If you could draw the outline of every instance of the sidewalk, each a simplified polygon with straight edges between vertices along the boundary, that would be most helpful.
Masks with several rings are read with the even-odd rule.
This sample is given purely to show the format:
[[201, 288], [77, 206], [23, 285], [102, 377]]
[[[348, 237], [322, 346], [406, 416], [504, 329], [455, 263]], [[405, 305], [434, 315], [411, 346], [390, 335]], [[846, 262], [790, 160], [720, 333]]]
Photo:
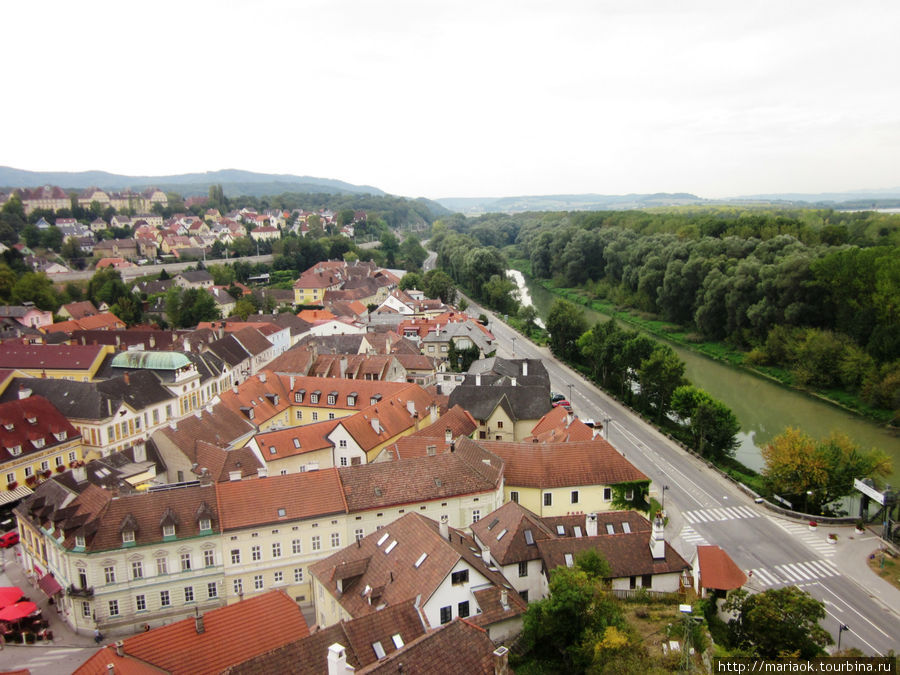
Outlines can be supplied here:
[[[53, 640], [35, 642], [32, 646], [45, 647], [97, 647], [92, 636], [78, 635], [71, 630], [58, 613], [56, 604], [49, 604], [49, 599], [36, 584], [31, 584], [16, 559], [14, 547], [13, 549], [0, 549], [2, 556], [2, 572], [0, 572], [0, 586], [18, 586], [30, 600], [37, 604], [53, 633]], [[27, 647], [25, 645], [7, 644], [3, 648]]]
[[868, 556], [879, 550], [881, 545], [881, 539], [868, 531], [864, 534], [856, 534], [853, 526], [823, 528], [826, 535], [833, 533], [838, 535], [833, 562], [845, 577], [853, 581], [865, 591], [873, 601], [878, 603], [897, 617], [900, 606], [900, 590], [877, 575], [868, 565]]

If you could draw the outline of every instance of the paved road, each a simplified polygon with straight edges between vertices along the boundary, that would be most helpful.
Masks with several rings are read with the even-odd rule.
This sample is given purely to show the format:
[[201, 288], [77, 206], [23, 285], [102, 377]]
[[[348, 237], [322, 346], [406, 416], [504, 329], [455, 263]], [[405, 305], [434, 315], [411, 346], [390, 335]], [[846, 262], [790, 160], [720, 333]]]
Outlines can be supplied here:
[[[122, 278], [125, 281], [146, 275], [159, 274], [164, 267], [168, 273], [177, 273], [189, 267], [198, 265], [196, 260], [188, 262], [147, 265], [124, 268], [120, 270]], [[94, 274], [96, 270], [87, 270], [83, 271], [52, 275], [50, 280], [56, 283], [62, 283], [90, 279]], [[233, 263], [238, 260], [245, 263], [271, 262], [273, 258], [272, 254], [224, 259], [208, 259], [205, 264], [214, 264]]]
[[[870, 655], [884, 654], [891, 650], [900, 651], [900, 618], [897, 614], [899, 592], [889, 587], [883, 589], [867, 578], [865, 555], [878, 547], [876, 540], [862, 541], [852, 538], [852, 527], [810, 532], [807, 525], [777, 518], [695, 457], [688, 454], [625, 407], [550, 355], [549, 349], [537, 347], [483, 309], [471, 304], [470, 315], [484, 312], [493, 318], [489, 327], [498, 340], [500, 354], [507, 357], [543, 359], [554, 390], [566, 395], [581, 418], [592, 418], [606, 425], [609, 441], [651, 479], [658, 494], [666, 485], [664, 506], [669, 516], [667, 537], [690, 563], [699, 543], [721, 545], [745, 572], [751, 572], [749, 587], [760, 590], [796, 584], [825, 603], [828, 616], [822, 625], [836, 638], [839, 625], [851, 626], [842, 636], [842, 647], [853, 646]], [[840, 532], [837, 546], [827, 543], [827, 533]]]

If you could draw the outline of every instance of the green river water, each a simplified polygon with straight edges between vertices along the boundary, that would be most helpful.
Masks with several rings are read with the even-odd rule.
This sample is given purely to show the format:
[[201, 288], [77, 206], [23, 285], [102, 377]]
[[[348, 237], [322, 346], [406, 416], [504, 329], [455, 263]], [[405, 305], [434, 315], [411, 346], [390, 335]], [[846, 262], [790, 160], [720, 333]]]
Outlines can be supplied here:
[[[815, 438], [825, 437], [835, 429], [843, 432], [864, 448], [879, 447], [893, 459], [894, 473], [888, 480], [892, 486], [900, 486], [900, 435], [884, 427], [847, 412], [837, 407], [718, 362], [699, 354], [670, 343], [679, 356], [686, 364], [686, 375], [693, 384], [707, 391], [733, 409], [741, 423], [740, 444], [735, 457], [748, 467], [758, 469], [763, 466], [759, 449], [788, 426], [798, 427]], [[541, 317], [545, 319], [556, 296], [526, 277], [524, 283]], [[606, 315], [584, 308], [590, 324], [610, 319]], [[521, 284], [523, 279], [516, 274], [514, 280]]]

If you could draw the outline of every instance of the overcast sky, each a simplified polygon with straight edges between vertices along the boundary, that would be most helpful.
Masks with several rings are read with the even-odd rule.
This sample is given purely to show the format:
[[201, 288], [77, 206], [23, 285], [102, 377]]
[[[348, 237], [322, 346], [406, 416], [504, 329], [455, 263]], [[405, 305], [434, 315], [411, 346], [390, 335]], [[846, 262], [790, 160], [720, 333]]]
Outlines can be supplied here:
[[231, 168], [342, 179], [410, 197], [500, 196], [567, 193], [691, 192], [707, 198], [767, 192], [811, 192], [900, 187], [900, 1], [777, 0], [772, 2], [598, 1], [435, 2], [427, 0], [233, 0], [164, 2], [44, 2], [6, 2], [0, 56], [6, 67], [0, 164], [31, 170], [100, 170], [133, 175], [160, 175]]

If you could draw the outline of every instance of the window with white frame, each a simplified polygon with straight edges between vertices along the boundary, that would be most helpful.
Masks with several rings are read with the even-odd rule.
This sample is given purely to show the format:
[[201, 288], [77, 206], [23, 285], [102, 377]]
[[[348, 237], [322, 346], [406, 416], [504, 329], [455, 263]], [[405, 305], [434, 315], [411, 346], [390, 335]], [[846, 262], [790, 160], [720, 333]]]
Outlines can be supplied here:
[[156, 559], [156, 563], [157, 575], [160, 576], [168, 574], [167, 558], [161, 557]]
[[63, 465], [64, 461], [62, 456], [60, 455], [59, 455], [54, 458], [54, 463], [56, 467], [59, 467]]
[[610, 487], [604, 487], [603, 492], [603, 500], [607, 502], [611, 501], [612, 499], [612, 491]]
[[330, 536], [331, 538], [331, 548], [337, 548], [341, 546], [340, 539], [340, 533], [336, 532], [332, 532]]
[[240, 564], [241, 560], [241, 554], [240, 549], [231, 549], [231, 564]]
[[295, 555], [302, 553], [302, 542], [300, 538], [292, 540], [292, 553]]
[[313, 411], [312, 414], [312, 421], [318, 421], [318, 413], [317, 411]]
[[274, 584], [278, 585], [283, 583], [283, 572], [281, 571], [276, 571], [273, 575], [273, 580]]
[[180, 555], [181, 571], [190, 571], [192, 568], [192, 557], [190, 552], [185, 552]]
[[254, 575], [254, 590], [263, 590], [264, 588], [263, 575]]
[[175, 524], [163, 525], [163, 537], [175, 537]]
[[108, 614], [111, 618], [119, 615], [119, 609], [118, 600], [108, 600]]
[[208, 549], [203, 551], [204, 567], [211, 567], [215, 566], [215, 551], [212, 549]]
[[543, 498], [543, 505], [546, 506], [552, 506], [552, 493], [546, 492], [548, 493], [544, 493]]
[[274, 542], [272, 545], [272, 558], [280, 558], [282, 554], [281, 542]]
[[358, 542], [364, 538], [364, 529], [362, 528], [357, 528], [355, 531], [354, 535], [355, 537], [355, 541]]
[[192, 586], [187, 586], [183, 588], [184, 594], [184, 603], [194, 602], [194, 590]]
[[474, 509], [472, 512], [472, 523], [478, 522], [480, 519], [480, 509]]
[[116, 575], [114, 566], [105, 566], [104, 569], [104, 576], [106, 584], [111, 584], [116, 583]]
[[77, 461], [77, 453], [74, 451], [72, 451], [68, 453], [68, 461], [71, 462]]
[[346, 457], [340, 457], [340, 466], [348, 466], [348, 458]]
[[261, 545], [253, 545], [251, 548], [251, 557], [252, 561], [257, 561], [261, 560]]
[[242, 595], [243, 591], [242, 579], [233, 579], [233, 590], [235, 595]]
[[170, 591], [166, 590], [162, 590], [160, 593], [160, 607], [167, 607], [171, 605]]
[[321, 539], [319, 535], [317, 535], [312, 537], [311, 542], [311, 546], [313, 551], [321, 550]]
[[132, 561], [132, 579], [143, 579], [143, 566], [142, 561]]
[[146, 596], [142, 594], [135, 596], [135, 603], [136, 611], [146, 611]]
[[86, 618], [90, 618], [92, 614], [91, 607], [91, 603], [88, 601], [82, 601], [81, 604], [82, 612], [82, 616]]
[[294, 568], [294, 579], [295, 583], [302, 583], [304, 578], [303, 575], [303, 568]]
[[211, 520], [207, 518], [204, 518], [199, 520], [199, 527], [201, 531], [207, 531], [211, 529]]
[[217, 582], [209, 582], [207, 585], [207, 595], [208, 599], [213, 599], [218, 597], [218, 589]]
[[133, 530], [127, 530], [122, 532], [122, 541], [126, 544], [135, 542], [135, 534]]
[[339, 442], [339, 447], [344, 449], [347, 448], [347, 440], [345, 439], [340, 439]]

